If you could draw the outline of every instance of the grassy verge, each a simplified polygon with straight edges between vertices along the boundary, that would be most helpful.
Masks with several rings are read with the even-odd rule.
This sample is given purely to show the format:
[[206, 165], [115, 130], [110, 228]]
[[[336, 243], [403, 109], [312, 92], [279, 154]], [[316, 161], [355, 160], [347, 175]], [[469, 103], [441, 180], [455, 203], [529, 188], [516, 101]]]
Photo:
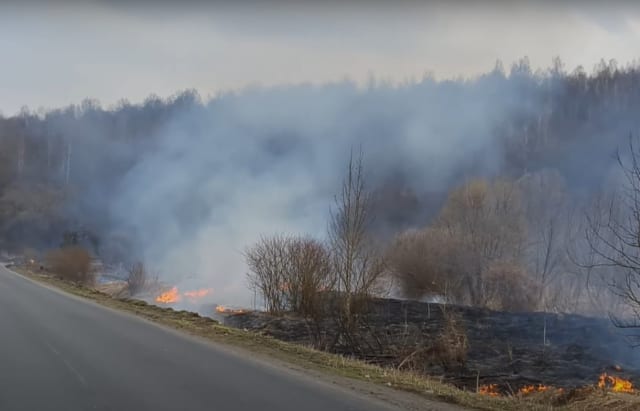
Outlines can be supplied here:
[[224, 326], [210, 318], [186, 311], [179, 311], [148, 304], [143, 301], [132, 299], [118, 299], [94, 289], [76, 285], [42, 273], [33, 271], [25, 267], [11, 267], [11, 269], [27, 277], [58, 288], [71, 294], [92, 300], [105, 306], [137, 315], [141, 317], [209, 340], [258, 353], [305, 368], [390, 387], [419, 394], [429, 399], [442, 401], [481, 410], [529, 411], [546, 410], [592, 410], [596, 409], [623, 410], [639, 409], [640, 405], [639, 397], [634, 395], [607, 393], [590, 388], [571, 391], [560, 396], [542, 393], [526, 397], [515, 396], [505, 397], [492, 397], [461, 390], [449, 384], [443, 383], [437, 379], [409, 372], [375, 366], [364, 362], [277, 340], [267, 336]]

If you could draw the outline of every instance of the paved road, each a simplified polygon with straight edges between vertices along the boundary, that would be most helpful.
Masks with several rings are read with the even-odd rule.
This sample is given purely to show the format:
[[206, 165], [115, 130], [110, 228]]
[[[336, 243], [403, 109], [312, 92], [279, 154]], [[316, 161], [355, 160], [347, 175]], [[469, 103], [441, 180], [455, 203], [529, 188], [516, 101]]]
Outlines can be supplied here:
[[0, 267], [0, 411], [90, 410], [179, 411], [203, 410], [212, 411], [237, 410], [289, 410], [316, 411], [361, 410], [374, 411], [391, 409], [382, 404], [328, 384], [314, 381], [308, 377], [241, 357], [216, 346], [163, 328], [126, 314], [122, 314], [41, 286]]

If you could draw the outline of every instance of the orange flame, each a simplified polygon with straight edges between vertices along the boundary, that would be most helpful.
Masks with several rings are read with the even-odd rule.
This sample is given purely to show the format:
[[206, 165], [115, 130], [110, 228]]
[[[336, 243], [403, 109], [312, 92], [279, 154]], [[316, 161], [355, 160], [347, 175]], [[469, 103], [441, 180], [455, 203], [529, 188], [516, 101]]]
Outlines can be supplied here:
[[540, 384], [536, 385], [538, 386], [532, 385], [525, 386], [519, 389], [518, 393], [522, 395], [526, 395], [531, 394], [537, 392], [544, 392], [548, 391], [550, 387]]
[[635, 392], [632, 382], [628, 380], [614, 376], [611, 376], [606, 373], [600, 374], [599, 380], [597, 386], [602, 389], [608, 389], [614, 392], [622, 392], [631, 393]]
[[159, 303], [167, 304], [179, 302], [183, 296], [188, 298], [193, 301], [204, 297], [211, 293], [214, 290], [211, 288], [194, 290], [192, 291], [187, 291], [180, 294], [177, 287], [173, 286], [170, 290], [163, 293], [156, 297], [155, 301]]
[[206, 296], [214, 290], [210, 288], [207, 289], [202, 289], [191, 291], [187, 291], [183, 293], [183, 295], [189, 298], [194, 299], [198, 299]]
[[246, 310], [240, 309], [234, 309], [227, 307], [223, 305], [217, 305], [215, 309], [218, 313], [230, 314], [237, 313], [244, 313], [245, 311]]
[[168, 291], [163, 293], [156, 297], [155, 301], [159, 303], [165, 303], [163, 304], [174, 303], [180, 301], [180, 294], [179, 296], [178, 291], [177, 287], [173, 287]]
[[479, 387], [479, 394], [494, 397], [496, 397], [500, 395], [498, 391], [498, 389], [497, 384], [489, 384], [487, 385], [483, 385]]

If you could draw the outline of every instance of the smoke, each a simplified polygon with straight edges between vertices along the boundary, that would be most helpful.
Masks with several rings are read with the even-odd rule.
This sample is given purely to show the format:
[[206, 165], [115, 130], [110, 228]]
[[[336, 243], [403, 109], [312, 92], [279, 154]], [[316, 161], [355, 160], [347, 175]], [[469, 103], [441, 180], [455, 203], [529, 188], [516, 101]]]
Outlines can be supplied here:
[[110, 199], [110, 221], [134, 233], [139, 251], [149, 265], [160, 268], [162, 279], [172, 283], [197, 282], [199, 286], [212, 286], [221, 303], [248, 304], [248, 295], [244, 280], [243, 249], [261, 236], [276, 233], [310, 234], [323, 238], [333, 195], [337, 193], [350, 150], [362, 148], [371, 188], [390, 175], [402, 174], [411, 188], [428, 187], [432, 190], [444, 190], [460, 164], [477, 163], [476, 169], [491, 172], [500, 168], [500, 156], [495, 154], [491, 133], [492, 121], [505, 106], [489, 101], [489, 97], [454, 84], [450, 86], [427, 82], [400, 88], [375, 86], [362, 90], [349, 83], [333, 84], [320, 87], [298, 86], [253, 90], [217, 98], [204, 105], [196, 104], [172, 116], [157, 133], [151, 150], [143, 152], [138, 162], [127, 172]]
[[570, 68], [584, 63], [589, 68], [601, 58], [629, 61], [637, 57], [637, 45], [640, 38], [640, 10], [636, 2], [616, 1], [605, 4], [588, 1], [430, 1], [299, 1], [279, 0], [228, 2], [189, 0], [178, 2], [153, 0], [153, 8], [144, 0], [41, 1], [7, 0], [0, 3], [0, 47], [11, 59], [0, 78], [0, 110], [15, 114], [24, 103], [34, 107], [58, 107], [94, 95], [106, 104], [113, 104], [123, 97], [141, 102], [151, 91], [166, 97], [177, 90], [194, 87], [204, 93], [222, 90], [235, 90], [256, 83], [266, 85], [310, 81], [320, 84], [348, 77], [364, 85], [370, 72], [398, 82], [418, 77], [427, 70], [438, 78], [476, 75], [491, 67], [497, 58], [510, 63], [526, 53], [531, 58], [532, 68], [545, 67], [554, 55], [561, 55]]
[[396, 86], [372, 79], [364, 88], [348, 81], [318, 85], [296, 85], [247, 89], [202, 101], [196, 93], [185, 92], [163, 101], [153, 96], [139, 106], [124, 103], [106, 110], [90, 100], [79, 106], [38, 115], [22, 113], [29, 140], [25, 169], [20, 178], [31, 178], [65, 190], [67, 197], [63, 212], [68, 221], [96, 232], [102, 240], [101, 252], [142, 260], [167, 283], [188, 288], [213, 287], [217, 303], [243, 305], [251, 303], [246, 283], [243, 250], [261, 236], [276, 233], [309, 234], [323, 239], [329, 211], [342, 179], [350, 151], [363, 149], [368, 188], [379, 194], [377, 225], [385, 236], [407, 227], [425, 225], [448, 190], [470, 176], [521, 175], [545, 168], [556, 168], [574, 192], [595, 190], [612, 165], [611, 153], [629, 131], [637, 129], [636, 103], [620, 104], [622, 97], [607, 94], [586, 98], [572, 85], [575, 78], [555, 71], [533, 74], [523, 59], [506, 76], [499, 68], [475, 79], [436, 81], [430, 77]]

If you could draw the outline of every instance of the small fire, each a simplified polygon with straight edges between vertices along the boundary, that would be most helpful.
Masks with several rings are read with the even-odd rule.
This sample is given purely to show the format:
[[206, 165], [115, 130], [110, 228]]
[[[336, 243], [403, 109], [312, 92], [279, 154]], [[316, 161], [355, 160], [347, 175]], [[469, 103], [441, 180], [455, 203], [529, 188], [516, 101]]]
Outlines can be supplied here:
[[218, 313], [230, 314], [239, 313], [244, 313], [245, 311], [246, 310], [240, 309], [235, 309], [227, 307], [223, 305], [217, 305], [215, 309]]
[[206, 296], [211, 293], [214, 290], [210, 288], [206, 288], [208, 289], [202, 289], [191, 291], [187, 291], [183, 293], [184, 296], [193, 299], [198, 299]]
[[210, 294], [214, 290], [211, 288], [201, 289], [180, 293], [177, 287], [173, 286], [170, 290], [163, 293], [156, 297], [155, 300], [156, 302], [165, 304], [176, 303], [181, 301], [182, 297], [186, 297], [193, 302]]
[[526, 395], [538, 392], [545, 392], [549, 390], [549, 387], [541, 384], [536, 385], [531, 385], [525, 386], [519, 389], [518, 393], [522, 395]]
[[479, 394], [493, 397], [497, 397], [501, 394], [498, 392], [498, 388], [497, 384], [490, 384], [486, 385], [481, 385], [479, 388]]
[[635, 392], [632, 382], [628, 380], [621, 378], [613, 376], [608, 375], [607, 373], [600, 374], [599, 380], [597, 386], [602, 389], [608, 389], [614, 392], [622, 392], [631, 393]]
[[179, 295], [177, 287], [173, 287], [168, 291], [163, 293], [156, 297], [155, 301], [159, 303], [163, 303], [165, 304], [179, 302], [181, 297]]

